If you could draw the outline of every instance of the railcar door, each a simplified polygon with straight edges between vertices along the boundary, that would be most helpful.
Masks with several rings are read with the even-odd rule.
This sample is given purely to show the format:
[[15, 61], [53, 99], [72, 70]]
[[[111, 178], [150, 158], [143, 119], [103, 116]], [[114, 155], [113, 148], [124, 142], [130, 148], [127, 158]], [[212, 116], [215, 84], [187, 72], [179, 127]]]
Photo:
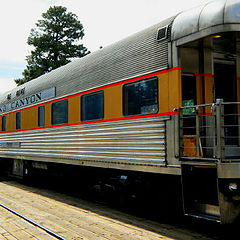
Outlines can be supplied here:
[[[237, 97], [236, 68], [236, 64], [235, 60], [214, 59], [214, 99], [223, 99], [224, 102], [237, 102]], [[235, 104], [224, 105], [224, 115], [225, 137], [225, 145], [236, 145], [237, 143], [238, 132], [237, 125], [238, 125], [237, 120], [237, 105]]]

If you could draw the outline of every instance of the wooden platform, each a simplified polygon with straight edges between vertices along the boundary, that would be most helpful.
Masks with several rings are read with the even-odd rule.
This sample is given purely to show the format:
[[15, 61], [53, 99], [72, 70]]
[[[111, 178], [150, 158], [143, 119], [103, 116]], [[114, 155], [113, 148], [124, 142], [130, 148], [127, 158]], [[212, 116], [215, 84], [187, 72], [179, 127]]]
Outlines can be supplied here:
[[[20, 214], [24, 216], [59, 235], [65, 239], [69, 239], [114, 240], [152, 240], [161, 239], [165, 240], [170, 239], [192, 239], [191, 233], [180, 229], [175, 229], [163, 224], [158, 224], [153, 222], [121, 213], [119, 211], [104, 207], [99, 204], [92, 203], [68, 196], [50, 191], [26, 186], [20, 184], [16, 182], [0, 182], [0, 204], [5, 205]], [[42, 230], [35, 227], [4, 209], [0, 207], [0, 239], [17, 239], [21, 240], [34, 239], [55, 239]]]
[[36, 240], [34, 239], [51, 240], [55, 239], [57, 238], [52, 237], [44, 231], [20, 219], [19, 218], [8, 211], [4, 209], [0, 208], [0, 240], [7, 240], [5, 239], [14, 240], [18, 239], [25, 240], [29, 240], [27, 239]]

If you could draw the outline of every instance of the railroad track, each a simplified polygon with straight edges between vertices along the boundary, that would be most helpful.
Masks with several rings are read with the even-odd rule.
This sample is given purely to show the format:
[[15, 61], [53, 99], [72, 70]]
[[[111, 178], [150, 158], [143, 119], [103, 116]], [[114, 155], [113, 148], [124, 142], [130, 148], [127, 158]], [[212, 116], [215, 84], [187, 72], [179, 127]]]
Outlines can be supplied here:
[[0, 182], [0, 239], [26, 239], [59, 239], [110, 240], [152, 240], [182, 239], [186, 240], [195, 239], [218, 239], [216, 238], [211, 238], [204, 234], [172, 225], [159, 223], [124, 213], [101, 205], [76, 198], [50, 190], [46, 190], [34, 187], [29, 187], [14, 181]]

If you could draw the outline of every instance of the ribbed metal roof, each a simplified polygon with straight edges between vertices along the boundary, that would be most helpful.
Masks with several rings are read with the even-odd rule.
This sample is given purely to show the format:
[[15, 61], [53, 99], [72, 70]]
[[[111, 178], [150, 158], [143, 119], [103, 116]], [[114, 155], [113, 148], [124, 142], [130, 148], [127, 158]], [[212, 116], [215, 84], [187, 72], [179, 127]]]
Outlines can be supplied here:
[[198, 38], [202, 37], [219, 32], [234, 31], [240, 31], [240, 0], [216, 0], [186, 11], [180, 13], [175, 19], [172, 26], [172, 32], [171, 39], [172, 41], [179, 40], [179, 44], [197, 39]]

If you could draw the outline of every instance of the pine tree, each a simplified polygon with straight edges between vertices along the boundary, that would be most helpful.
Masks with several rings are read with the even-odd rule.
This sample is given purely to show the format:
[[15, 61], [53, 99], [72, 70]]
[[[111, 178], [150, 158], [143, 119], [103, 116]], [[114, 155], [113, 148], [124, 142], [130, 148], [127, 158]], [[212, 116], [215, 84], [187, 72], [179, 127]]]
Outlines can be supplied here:
[[84, 34], [84, 30], [83, 26], [76, 15], [70, 12], [67, 12], [67, 8], [60, 6], [55, 6], [49, 8], [46, 13], [41, 14], [43, 19], [39, 20], [36, 24], [36, 28], [32, 29], [27, 41], [28, 44], [34, 47], [30, 55], [26, 57], [27, 63], [26, 69], [22, 72], [23, 78], [21, 79], [16, 79], [15, 82], [19, 85], [36, 78], [50, 71], [66, 64], [70, 62], [72, 58], [82, 57], [89, 53], [86, 47], [83, 46], [83, 44], [79, 44], [79, 40], [83, 38]]

